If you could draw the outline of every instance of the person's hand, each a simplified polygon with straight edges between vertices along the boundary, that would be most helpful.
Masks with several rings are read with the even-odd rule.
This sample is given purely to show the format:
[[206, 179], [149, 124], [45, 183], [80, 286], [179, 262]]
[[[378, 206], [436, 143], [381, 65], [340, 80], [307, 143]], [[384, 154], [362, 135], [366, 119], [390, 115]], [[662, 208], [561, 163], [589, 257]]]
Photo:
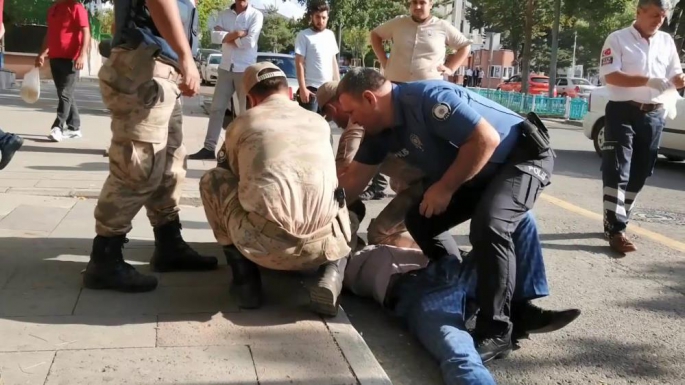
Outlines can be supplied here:
[[0, 38], [1, 40], [4, 35], [5, 33], [4, 23], [0, 23]]
[[676, 89], [680, 89], [685, 87], [685, 74], [677, 74], [671, 79], [671, 83], [675, 86]]
[[299, 91], [300, 101], [305, 104], [309, 103], [310, 97], [311, 94], [313, 93], [306, 88], [300, 88]]
[[84, 68], [85, 60], [82, 55], [80, 57], [76, 59], [74, 66], [76, 70], [81, 70]]
[[36, 57], [35, 62], [35, 67], [41, 67], [43, 66], [45, 61], [45, 57], [42, 55], [40, 55]]
[[647, 83], [646, 86], [654, 89], [662, 93], [664, 92], [673, 85], [668, 79], [658, 78], [650, 78]]
[[439, 215], [445, 212], [452, 198], [453, 192], [440, 182], [438, 182], [429, 187], [423, 196], [423, 199], [419, 207], [420, 214], [427, 218]]
[[439, 65], [437, 68], [439, 73], [449, 75], [447, 76], [451, 76], [453, 75], [453, 71], [449, 68], [444, 65]]
[[200, 89], [200, 76], [196, 65], [193, 59], [189, 55], [189, 57], [182, 59], [180, 68], [182, 77], [182, 81], [179, 85], [180, 90], [183, 95], [190, 97], [194, 96], [198, 94]]
[[241, 38], [247, 36], [248, 32], [247, 31], [243, 31], [239, 30], [240, 31], [235, 31], [235, 32], [237, 36], [237, 38]]

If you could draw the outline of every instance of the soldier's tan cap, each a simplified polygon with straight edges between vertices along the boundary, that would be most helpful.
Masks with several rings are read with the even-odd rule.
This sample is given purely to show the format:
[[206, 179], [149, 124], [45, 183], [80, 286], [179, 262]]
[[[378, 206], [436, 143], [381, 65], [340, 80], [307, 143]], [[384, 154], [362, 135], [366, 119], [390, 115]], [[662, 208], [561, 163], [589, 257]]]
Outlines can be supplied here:
[[325, 83], [319, 87], [316, 93], [316, 99], [319, 106], [322, 107], [324, 106], [336, 97], [337, 88], [340, 81], [330, 81]]
[[[259, 62], [249, 66], [245, 69], [242, 85], [245, 93], [248, 93], [255, 85], [263, 80], [271, 78], [280, 77], [286, 78], [286, 76], [282, 70], [281, 71], [279, 67], [272, 63], [267, 61]], [[258, 76], [261, 71], [266, 69], [273, 69], [278, 70], [271, 72]]]

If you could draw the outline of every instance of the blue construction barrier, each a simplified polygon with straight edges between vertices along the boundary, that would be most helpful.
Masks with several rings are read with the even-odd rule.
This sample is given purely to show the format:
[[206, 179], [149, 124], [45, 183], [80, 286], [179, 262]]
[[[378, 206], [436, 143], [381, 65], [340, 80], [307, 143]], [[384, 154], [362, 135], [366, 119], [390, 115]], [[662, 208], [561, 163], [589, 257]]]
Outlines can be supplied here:
[[524, 114], [532, 111], [542, 117], [559, 118], [574, 120], [582, 120], [587, 113], [588, 107], [588, 101], [582, 98], [573, 98], [559, 97], [553, 98], [543, 95], [524, 95], [518, 92], [508, 92], [490, 89], [472, 88], [472, 90], [485, 97], [496, 102], [513, 111]]

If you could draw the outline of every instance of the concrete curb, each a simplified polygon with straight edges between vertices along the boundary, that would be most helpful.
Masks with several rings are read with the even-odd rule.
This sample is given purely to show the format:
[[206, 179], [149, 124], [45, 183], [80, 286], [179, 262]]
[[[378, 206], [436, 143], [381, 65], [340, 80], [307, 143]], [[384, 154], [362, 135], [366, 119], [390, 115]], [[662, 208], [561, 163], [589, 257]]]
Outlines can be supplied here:
[[[44, 188], [5, 188], [0, 189], [0, 193], [13, 194], [56, 197], [83, 199], [98, 199], [100, 195], [100, 190], [78, 189], [68, 190], [64, 189]], [[202, 202], [199, 193], [190, 193], [184, 192], [181, 197], [180, 205], [198, 207], [202, 207]]]
[[362, 385], [392, 385], [391, 380], [381, 366], [362, 337], [352, 325], [344, 310], [339, 312], [337, 316], [333, 318], [324, 320], [335, 342], [346, 359], [351, 369], [358, 381]]

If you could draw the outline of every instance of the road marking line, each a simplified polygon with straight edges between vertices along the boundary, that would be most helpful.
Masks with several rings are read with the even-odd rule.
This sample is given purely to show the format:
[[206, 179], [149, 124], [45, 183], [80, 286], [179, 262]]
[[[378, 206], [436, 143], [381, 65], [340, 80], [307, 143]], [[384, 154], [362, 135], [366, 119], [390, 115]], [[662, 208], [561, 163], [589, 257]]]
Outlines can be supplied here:
[[[629, 231], [647, 238], [678, 251], [685, 252], [685, 243], [681, 242], [675, 240], [655, 232], [648, 230], [637, 225], [632, 224], [627, 227]], [[594, 212], [585, 209], [563, 200], [543, 193], [540, 197], [546, 201], [569, 211], [594, 220], [603, 221], [603, 216]]]

